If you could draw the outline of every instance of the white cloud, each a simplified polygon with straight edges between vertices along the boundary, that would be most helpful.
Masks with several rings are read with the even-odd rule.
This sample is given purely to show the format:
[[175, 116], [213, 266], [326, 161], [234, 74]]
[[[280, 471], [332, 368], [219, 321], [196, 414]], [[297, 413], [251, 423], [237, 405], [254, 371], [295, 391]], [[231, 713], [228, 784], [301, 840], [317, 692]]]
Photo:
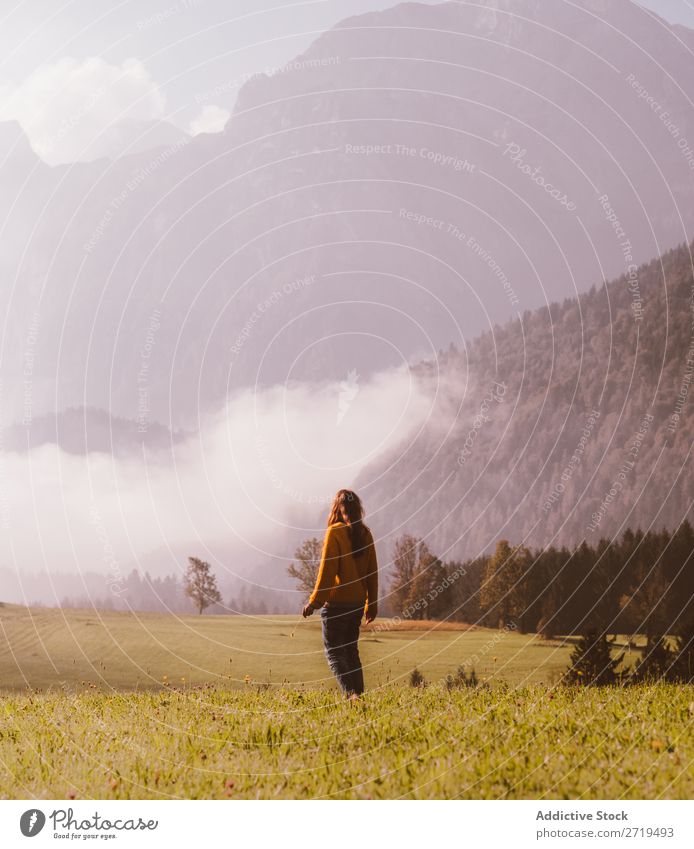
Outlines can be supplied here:
[[88, 160], [95, 157], [90, 151], [101, 133], [113, 124], [123, 121], [144, 121], [161, 119], [164, 114], [165, 97], [143, 64], [135, 58], [126, 59], [121, 65], [112, 65], [97, 56], [81, 62], [67, 56], [55, 64], [39, 67], [19, 85], [3, 84], [0, 88], [0, 121], [16, 120], [21, 124], [37, 154], [51, 164]]
[[[11, 482], [4, 494], [8, 528], [0, 533], [0, 564], [28, 571], [104, 570], [103, 547], [106, 536], [116, 559], [123, 566], [152, 552], [197, 541], [201, 551], [243, 543], [256, 548], [259, 556], [286, 557], [284, 529], [299, 522], [304, 528], [322, 522], [335, 490], [353, 483], [358, 473], [382, 452], [399, 445], [432, 414], [432, 397], [405, 367], [358, 380], [359, 392], [344, 409], [343, 382], [299, 384], [239, 392], [219, 414], [203, 422], [199, 433], [174, 448], [173, 455], [145, 456], [136, 451], [125, 459], [96, 453], [80, 456], [66, 454], [49, 444], [25, 454], [7, 454], [4, 458], [5, 479]], [[90, 506], [97, 508], [102, 532], [96, 533]], [[243, 563], [234, 563], [234, 570], [243, 571]], [[344, 410], [343, 419], [337, 424], [337, 413]]]
[[210, 104], [203, 107], [203, 108], [197, 117], [190, 122], [189, 131], [191, 135], [197, 135], [203, 133], [214, 133], [221, 132], [226, 124], [230, 116], [230, 112], [214, 104]]

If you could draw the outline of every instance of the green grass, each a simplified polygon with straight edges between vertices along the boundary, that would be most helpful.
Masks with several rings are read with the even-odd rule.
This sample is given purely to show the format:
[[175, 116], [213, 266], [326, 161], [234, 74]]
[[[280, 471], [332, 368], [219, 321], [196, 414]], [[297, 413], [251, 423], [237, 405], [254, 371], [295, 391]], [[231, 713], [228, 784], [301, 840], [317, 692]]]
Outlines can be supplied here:
[[0, 796], [14, 798], [403, 798], [692, 798], [694, 753], [692, 688], [661, 685], [620, 690], [532, 687], [447, 691], [439, 685], [420, 690], [392, 685], [368, 694], [361, 703], [351, 704], [326, 691], [260, 690], [251, 685], [243, 693], [210, 685], [195, 690], [120, 694], [97, 693], [6, 697], [0, 704]]
[[[335, 688], [323, 654], [318, 614], [298, 624], [298, 617], [181, 616], [26, 608], [8, 606], [0, 607], [0, 691], [84, 686], [82, 682], [107, 688], [136, 689], [160, 687], [166, 675], [170, 684], [222, 682], [228, 687], [243, 687], [247, 675], [255, 682], [305, 684], [314, 688]], [[474, 665], [479, 677], [517, 684], [553, 682], [567, 666], [571, 645], [560, 641], [545, 642], [537, 636], [485, 629], [461, 630], [422, 629], [392, 630], [387, 620], [379, 625], [382, 630], [364, 631], [360, 644], [367, 685], [371, 688], [405, 680], [416, 665], [431, 682], [442, 679], [461, 664]]]
[[[0, 674], [5, 692], [0, 698], [0, 798], [21, 798], [690, 798], [694, 793], [694, 687], [662, 685], [601, 689], [552, 686], [568, 662], [569, 642], [545, 643], [535, 636], [485, 630], [386, 630], [364, 633], [361, 643], [369, 691], [361, 703], [348, 704], [338, 694], [323, 657], [317, 617], [296, 627], [297, 618], [183, 617], [27, 609], [0, 606]], [[473, 664], [486, 687], [447, 691], [440, 681], [461, 664], [469, 665]], [[422, 690], [408, 687], [407, 678], [416, 665], [431, 684]]]

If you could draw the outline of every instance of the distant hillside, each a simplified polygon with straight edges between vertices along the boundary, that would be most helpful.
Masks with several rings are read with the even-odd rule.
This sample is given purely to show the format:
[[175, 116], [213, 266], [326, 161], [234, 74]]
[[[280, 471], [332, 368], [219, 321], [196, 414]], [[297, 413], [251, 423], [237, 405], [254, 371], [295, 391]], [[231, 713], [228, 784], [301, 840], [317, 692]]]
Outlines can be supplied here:
[[4, 437], [3, 449], [10, 452], [18, 452], [48, 444], [55, 444], [67, 453], [81, 455], [93, 452], [107, 453], [117, 457], [139, 452], [144, 446], [151, 450], [165, 450], [189, 435], [180, 431], [172, 432], [163, 425], [156, 423], [142, 423], [110, 415], [107, 411], [93, 408], [73, 407], [55, 415], [48, 414], [31, 419], [30, 428], [21, 422], [7, 428]]
[[694, 288], [691, 247], [683, 246], [638, 269], [638, 273], [599, 287], [578, 298], [529, 313], [474, 340], [465, 351], [451, 350], [434, 362], [422, 364], [418, 370], [422, 380], [438, 381], [440, 396], [429, 423], [415, 439], [394, 449], [363, 473], [358, 484], [379, 532], [395, 533], [402, 529], [425, 536], [440, 556], [472, 556], [491, 547], [499, 537], [540, 546], [551, 542], [568, 544], [615, 534], [625, 520], [631, 527], [675, 527], [691, 510], [694, 476], [691, 454], [694, 432], [691, 392], [694, 367]]

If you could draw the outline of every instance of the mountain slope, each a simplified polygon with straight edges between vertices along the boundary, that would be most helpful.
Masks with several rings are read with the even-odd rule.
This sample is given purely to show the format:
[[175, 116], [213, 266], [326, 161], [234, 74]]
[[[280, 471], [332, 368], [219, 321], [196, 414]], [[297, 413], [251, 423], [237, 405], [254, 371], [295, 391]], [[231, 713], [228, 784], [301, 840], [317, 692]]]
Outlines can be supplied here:
[[357, 483], [370, 508], [373, 523], [387, 534], [407, 530], [427, 537], [431, 548], [446, 556], [473, 556], [488, 549], [500, 538], [537, 545], [570, 544], [616, 535], [624, 523], [632, 527], [676, 527], [685, 516], [692, 518], [694, 418], [691, 396], [694, 379], [694, 285], [692, 247], [683, 246], [640, 268], [635, 281], [624, 277], [581, 296], [523, 316], [478, 338], [464, 351], [451, 350], [436, 362], [422, 364], [418, 370], [422, 380], [438, 383], [441, 396], [428, 424], [415, 440], [399, 446], [364, 472]]
[[118, 160], [22, 172], [0, 167], [0, 305], [4, 316], [0, 367], [8, 419], [22, 417], [26, 349], [33, 356], [32, 401], [35, 414], [81, 405], [104, 408], [124, 418], [136, 418], [143, 345], [152, 337], [147, 386], [152, 418], [179, 427], [194, 427], [199, 409], [218, 408], [230, 392], [252, 384], [267, 385], [293, 379], [343, 379], [352, 368], [362, 375], [457, 344], [524, 310], [585, 290], [596, 280], [621, 274], [627, 264], [607, 206], [631, 243], [635, 263], [691, 238], [694, 230], [694, 37], [683, 27], [671, 27], [627, 0], [587, 0], [572, 4], [545, 0], [489, 0], [485, 3], [409, 4], [350, 19], [319, 38], [307, 52], [272, 77], [256, 76], [243, 88], [227, 130]]

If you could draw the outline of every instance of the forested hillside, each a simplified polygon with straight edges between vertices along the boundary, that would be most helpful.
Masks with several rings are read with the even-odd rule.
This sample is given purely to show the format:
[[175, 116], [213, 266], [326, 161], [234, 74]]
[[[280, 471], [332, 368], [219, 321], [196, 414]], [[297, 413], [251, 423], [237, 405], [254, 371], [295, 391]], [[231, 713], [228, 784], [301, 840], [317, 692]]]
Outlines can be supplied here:
[[416, 369], [421, 380], [435, 382], [440, 395], [434, 413], [416, 438], [394, 449], [364, 472], [359, 483], [375, 523], [389, 535], [406, 530], [424, 538], [440, 557], [468, 558], [491, 551], [500, 537], [531, 546], [573, 545], [615, 535], [625, 528], [675, 528], [691, 511], [694, 477], [690, 454], [694, 432], [690, 393], [694, 361], [694, 314], [691, 246], [682, 246], [612, 282], [578, 297], [529, 313], [474, 340], [463, 350], [452, 349]]

